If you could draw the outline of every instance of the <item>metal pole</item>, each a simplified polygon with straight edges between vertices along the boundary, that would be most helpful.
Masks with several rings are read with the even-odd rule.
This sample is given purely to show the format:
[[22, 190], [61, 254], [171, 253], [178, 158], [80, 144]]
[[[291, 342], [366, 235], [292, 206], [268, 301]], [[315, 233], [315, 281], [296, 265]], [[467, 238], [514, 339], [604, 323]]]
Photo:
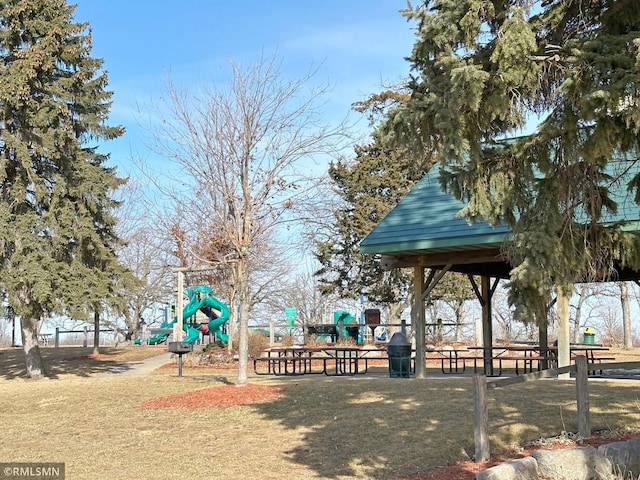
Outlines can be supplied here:
[[182, 341], [183, 335], [183, 305], [184, 273], [181, 271], [177, 271], [177, 289], [176, 314], [177, 321], [176, 322], [176, 327], [174, 330], [174, 340], [179, 342]]

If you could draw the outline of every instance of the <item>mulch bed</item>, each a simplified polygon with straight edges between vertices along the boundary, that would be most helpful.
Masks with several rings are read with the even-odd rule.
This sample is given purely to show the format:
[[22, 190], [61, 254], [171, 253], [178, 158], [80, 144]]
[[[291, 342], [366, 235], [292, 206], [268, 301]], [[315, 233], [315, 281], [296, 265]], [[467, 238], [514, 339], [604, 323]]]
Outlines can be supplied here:
[[267, 386], [251, 384], [244, 385], [246, 386], [225, 385], [157, 398], [142, 403], [142, 408], [187, 408], [193, 410], [207, 408], [228, 408], [233, 406], [244, 405], [266, 402], [278, 399], [284, 396], [284, 388], [276, 386]]

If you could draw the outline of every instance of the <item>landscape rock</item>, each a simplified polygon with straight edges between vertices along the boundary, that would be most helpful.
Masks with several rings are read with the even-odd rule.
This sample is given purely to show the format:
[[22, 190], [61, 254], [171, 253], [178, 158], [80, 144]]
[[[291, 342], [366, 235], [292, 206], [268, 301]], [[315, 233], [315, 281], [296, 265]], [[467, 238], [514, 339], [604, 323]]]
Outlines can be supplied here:
[[640, 475], [640, 437], [624, 441], [602, 445], [597, 449], [612, 461], [614, 468], [613, 472], [623, 474], [625, 479], [629, 477], [636, 478]]
[[535, 459], [531, 457], [523, 457], [525, 458], [511, 460], [507, 461], [476, 474], [476, 480], [538, 480], [537, 469], [537, 463]]
[[576, 448], [551, 450], [538, 450], [531, 455], [537, 460], [539, 474], [543, 478], [547, 478], [569, 480], [610, 480], [614, 478], [612, 472], [613, 472], [612, 463], [601, 451], [593, 447], [580, 447]]

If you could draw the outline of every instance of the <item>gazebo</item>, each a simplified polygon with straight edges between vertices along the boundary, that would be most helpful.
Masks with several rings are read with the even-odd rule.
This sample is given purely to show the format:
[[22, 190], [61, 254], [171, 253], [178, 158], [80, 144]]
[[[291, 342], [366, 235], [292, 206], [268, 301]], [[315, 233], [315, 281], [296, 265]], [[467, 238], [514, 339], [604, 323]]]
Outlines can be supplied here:
[[[482, 222], [470, 224], [458, 215], [464, 204], [451, 195], [444, 193], [441, 188], [438, 170], [434, 167], [369, 234], [359, 245], [362, 254], [380, 254], [383, 267], [387, 269], [407, 267], [413, 268], [413, 280], [415, 301], [412, 314], [415, 322], [416, 358], [424, 360], [416, 363], [416, 376], [423, 379], [426, 375], [425, 352], [425, 304], [432, 290], [446, 273], [450, 271], [467, 274], [482, 308], [482, 324], [484, 353], [484, 370], [487, 375], [493, 374], [492, 349], [493, 340], [492, 323], [492, 298], [500, 279], [508, 279], [512, 267], [501, 253], [501, 247], [512, 238], [507, 225], [492, 226]], [[618, 204], [618, 211], [615, 217], [607, 218], [606, 223], [623, 222], [627, 230], [640, 232], [640, 209], [626, 189], [626, 182], [621, 181], [612, 196]], [[558, 299], [559, 320], [558, 331], [558, 366], [567, 366], [570, 360], [568, 299]], [[616, 280], [638, 280], [640, 272], [618, 268]], [[633, 168], [625, 170], [626, 179], [640, 168], [634, 161], [618, 160], [610, 164], [628, 163]], [[547, 343], [546, 328], [541, 330], [540, 341]], [[480, 278], [479, 286], [473, 277]]]

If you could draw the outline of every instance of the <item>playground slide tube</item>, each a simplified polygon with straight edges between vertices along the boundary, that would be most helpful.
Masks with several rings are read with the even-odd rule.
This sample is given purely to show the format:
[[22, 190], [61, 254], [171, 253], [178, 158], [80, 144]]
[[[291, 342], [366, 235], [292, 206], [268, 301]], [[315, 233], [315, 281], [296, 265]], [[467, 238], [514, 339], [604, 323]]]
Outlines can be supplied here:
[[[196, 314], [197, 311], [206, 307], [215, 311], [218, 317], [208, 322], [209, 331], [216, 334], [221, 341], [228, 341], [228, 336], [219, 330], [229, 319], [229, 311], [227, 306], [222, 302], [216, 298], [210, 295], [211, 289], [207, 287], [202, 287], [189, 291], [190, 302], [184, 307], [182, 317], [184, 321]], [[200, 331], [185, 323], [182, 328], [187, 334], [183, 341], [192, 343], [198, 340], [200, 336]], [[147, 339], [147, 344], [154, 345], [163, 342], [170, 335], [167, 333], [158, 333]], [[177, 316], [170, 322], [163, 322], [160, 328], [172, 328], [177, 320]], [[199, 301], [197, 298], [197, 292], [206, 294]]]

